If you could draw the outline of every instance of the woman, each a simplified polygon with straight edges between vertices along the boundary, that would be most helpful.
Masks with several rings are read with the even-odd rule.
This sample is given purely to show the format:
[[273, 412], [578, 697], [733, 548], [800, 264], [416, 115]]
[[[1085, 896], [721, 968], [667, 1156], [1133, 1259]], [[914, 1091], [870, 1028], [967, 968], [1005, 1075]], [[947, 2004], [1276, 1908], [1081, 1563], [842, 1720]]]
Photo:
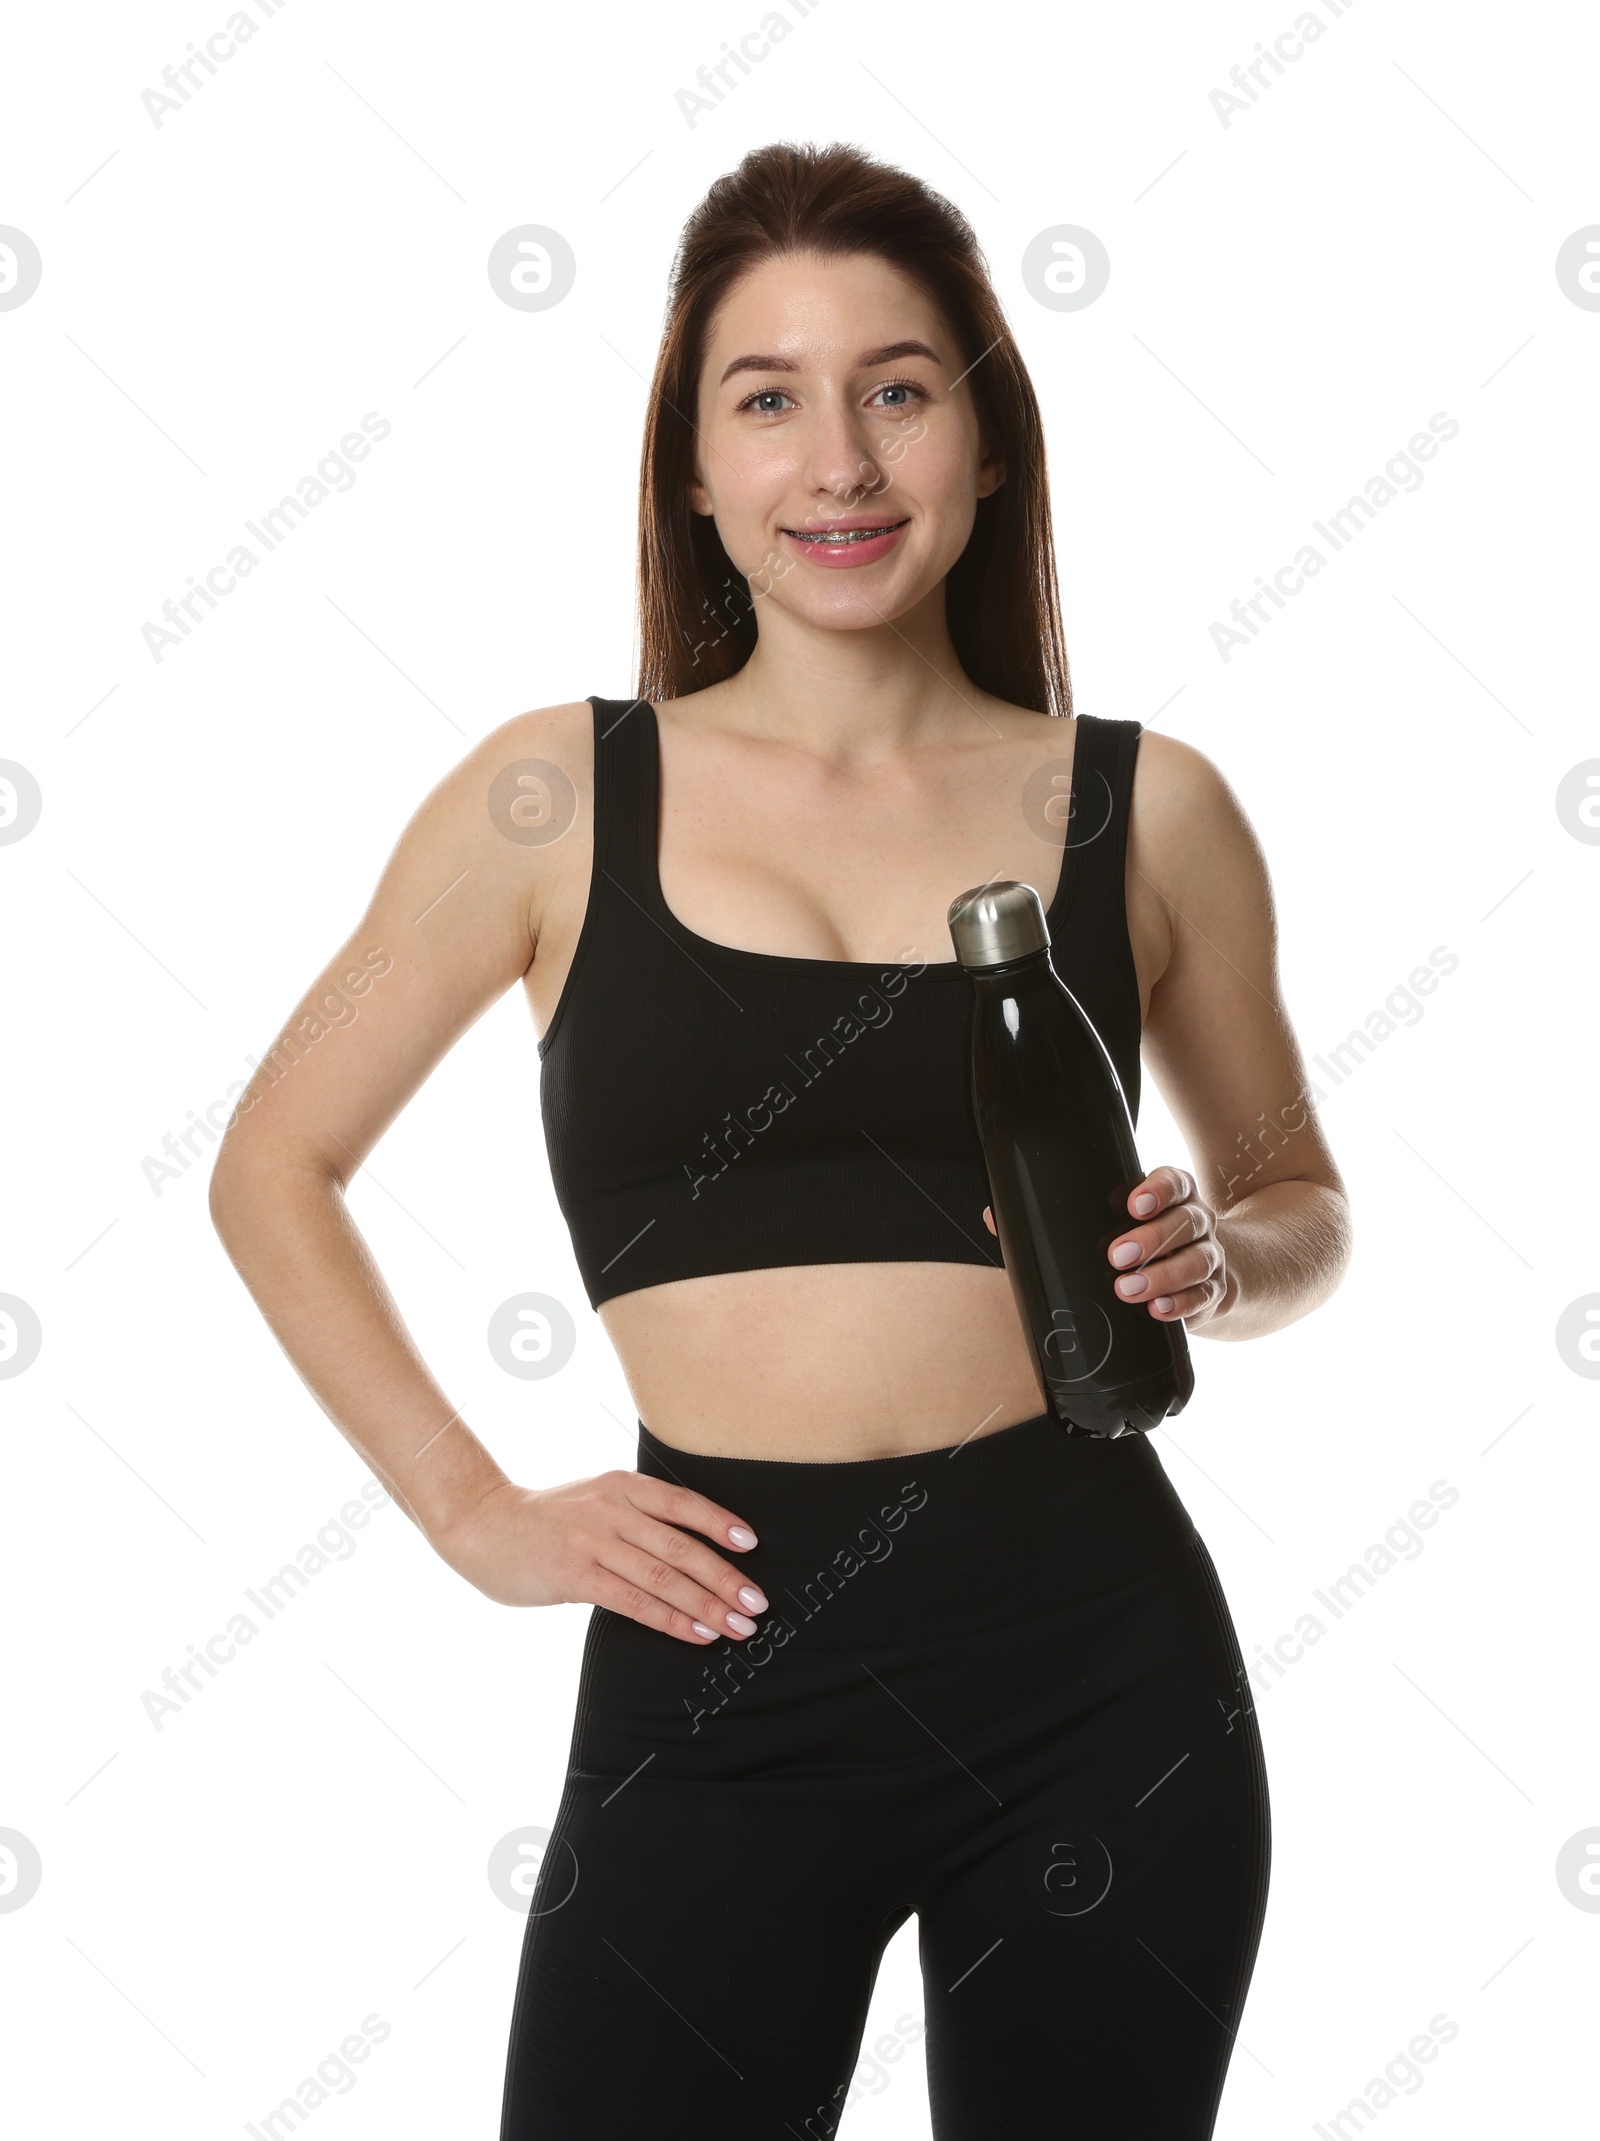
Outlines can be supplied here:
[[[832, 2135], [846, 2103], [881, 1949], [915, 1909], [925, 1981], [928, 2083], [938, 2141], [1081, 2133], [1182, 2141], [1210, 2133], [1261, 1929], [1270, 1848], [1262, 1755], [1236, 1639], [1211, 1561], [1147, 1437], [1085, 1439], [1046, 1415], [997, 1247], [963, 1078], [968, 988], [945, 929], [952, 896], [996, 877], [1032, 881], [1049, 910], [1057, 968], [1097, 1024], [1137, 1108], [1141, 1038], [1194, 1159], [1155, 1167], [1132, 1193], [1107, 1284], [1194, 1335], [1257, 1338], [1309, 1312], [1336, 1287], [1349, 1251], [1345, 1193], [1312, 1114], [1276, 981], [1270, 887], [1256, 842], [1227, 784], [1202, 753], [1126, 722], [1072, 716], [1057, 609], [1039, 411], [970, 230], [946, 200], [852, 150], [775, 146], [716, 183], [686, 229], [650, 406], [642, 488], [640, 695], [543, 708], [500, 726], [434, 789], [403, 834], [362, 923], [302, 1007], [383, 946], [394, 959], [337, 1040], [248, 1091], [217, 1164], [212, 1208], [225, 1243], [308, 1385], [448, 1564], [498, 1602], [592, 1604], [566, 1788], [530, 1912], [505, 2088], [504, 2138]], [[519, 976], [538, 1026], [548, 1155], [585, 1284], [640, 1410], [638, 1469], [535, 1490], [509, 1480], [427, 1372], [347, 1215], [342, 1186], [451, 1043]]]

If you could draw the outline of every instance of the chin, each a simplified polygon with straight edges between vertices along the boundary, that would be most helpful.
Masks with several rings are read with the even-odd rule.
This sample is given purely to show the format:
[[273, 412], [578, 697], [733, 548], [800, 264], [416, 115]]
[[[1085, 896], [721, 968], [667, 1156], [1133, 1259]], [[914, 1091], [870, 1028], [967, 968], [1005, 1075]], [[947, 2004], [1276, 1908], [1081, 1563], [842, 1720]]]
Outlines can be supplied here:
[[915, 598], [903, 600], [892, 597], [853, 599], [841, 595], [839, 600], [831, 604], [821, 604], [792, 612], [805, 622], [823, 630], [842, 631], [864, 630], [898, 622], [915, 604]]

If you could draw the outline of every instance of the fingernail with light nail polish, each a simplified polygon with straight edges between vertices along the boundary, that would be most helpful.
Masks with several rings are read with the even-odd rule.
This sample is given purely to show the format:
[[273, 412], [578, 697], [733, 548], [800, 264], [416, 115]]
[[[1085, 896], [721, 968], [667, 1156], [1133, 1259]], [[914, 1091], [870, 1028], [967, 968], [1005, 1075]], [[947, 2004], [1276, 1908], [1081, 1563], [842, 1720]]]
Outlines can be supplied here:
[[758, 1588], [746, 1585], [740, 1588], [738, 1595], [741, 1602], [753, 1612], [759, 1612], [766, 1609], [768, 1602], [765, 1596]]
[[739, 1525], [729, 1526], [729, 1538], [736, 1547], [743, 1548], [753, 1547], [757, 1543], [755, 1534], [745, 1527]]
[[738, 1635], [747, 1636], [755, 1632], [757, 1624], [746, 1616], [730, 1610], [726, 1615], [727, 1623]]

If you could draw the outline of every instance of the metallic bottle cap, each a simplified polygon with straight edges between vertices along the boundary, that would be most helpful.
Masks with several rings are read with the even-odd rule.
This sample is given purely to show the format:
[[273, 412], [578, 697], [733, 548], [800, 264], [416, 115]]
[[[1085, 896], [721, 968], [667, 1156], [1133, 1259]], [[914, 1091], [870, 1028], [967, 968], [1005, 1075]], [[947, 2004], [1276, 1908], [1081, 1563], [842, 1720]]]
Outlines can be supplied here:
[[1048, 947], [1050, 942], [1043, 904], [1033, 887], [1025, 883], [1003, 880], [965, 892], [952, 902], [947, 918], [958, 962], [967, 969], [992, 967], [1017, 960]]

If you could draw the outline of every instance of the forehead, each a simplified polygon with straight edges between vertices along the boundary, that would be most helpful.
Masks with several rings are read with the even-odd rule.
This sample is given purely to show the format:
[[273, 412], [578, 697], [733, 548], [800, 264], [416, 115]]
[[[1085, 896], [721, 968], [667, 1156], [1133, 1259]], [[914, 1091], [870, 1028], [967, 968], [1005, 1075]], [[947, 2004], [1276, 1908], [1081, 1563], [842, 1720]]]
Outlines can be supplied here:
[[767, 259], [748, 271], [729, 289], [710, 324], [704, 353], [709, 384], [716, 385], [728, 361], [744, 353], [767, 354], [805, 362], [847, 367], [859, 361], [865, 351], [916, 338], [944, 357], [950, 350], [952, 334], [934, 302], [905, 272], [880, 256], [859, 254], [830, 259], [804, 252]]

